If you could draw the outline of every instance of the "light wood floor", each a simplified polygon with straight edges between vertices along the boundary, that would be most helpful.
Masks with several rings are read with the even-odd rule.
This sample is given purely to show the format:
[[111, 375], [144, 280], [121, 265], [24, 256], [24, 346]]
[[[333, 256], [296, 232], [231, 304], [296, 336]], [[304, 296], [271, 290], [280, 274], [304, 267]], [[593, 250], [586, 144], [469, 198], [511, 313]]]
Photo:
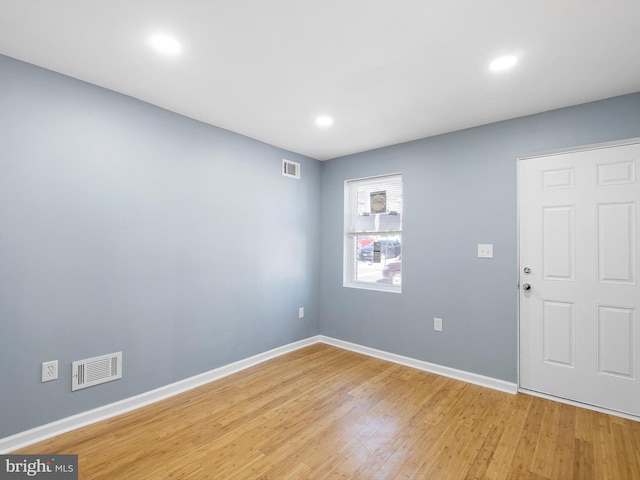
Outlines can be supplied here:
[[640, 423], [521, 394], [509, 395], [317, 343], [178, 396], [23, 449], [20, 453], [78, 453], [80, 479], [136, 480], [153, 479], [328, 479], [568, 479], [629, 480], [640, 479]]

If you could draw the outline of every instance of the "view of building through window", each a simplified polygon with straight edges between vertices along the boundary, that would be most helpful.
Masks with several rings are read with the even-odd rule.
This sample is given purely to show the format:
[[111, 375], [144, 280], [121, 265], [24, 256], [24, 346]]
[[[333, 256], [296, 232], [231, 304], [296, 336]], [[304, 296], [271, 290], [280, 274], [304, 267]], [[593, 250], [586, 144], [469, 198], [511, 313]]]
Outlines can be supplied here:
[[[388, 236], [377, 235], [373, 236], [357, 236], [357, 260], [356, 265], [355, 280], [359, 282], [384, 282], [399, 286], [401, 283], [401, 248], [400, 235]], [[374, 248], [377, 247], [376, 243], [379, 243], [379, 248], [374, 260]]]

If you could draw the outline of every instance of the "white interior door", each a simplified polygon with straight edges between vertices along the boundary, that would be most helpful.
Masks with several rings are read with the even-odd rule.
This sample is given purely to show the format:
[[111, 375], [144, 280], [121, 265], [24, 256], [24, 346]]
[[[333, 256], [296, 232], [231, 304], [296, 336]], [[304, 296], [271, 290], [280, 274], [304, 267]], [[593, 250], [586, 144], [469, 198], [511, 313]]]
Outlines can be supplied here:
[[640, 304], [640, 288], [638, 284], [638, 204], [640, 200], [640, 186], [637, 180], [637, 169], [640, 162], [640, 138], [620, 145], [595, 147], [579, 151], [522, 159], [518, 163], [520, 286], [520, 387], [633, 415], [640, 416], [639, 343], [638, 308]]

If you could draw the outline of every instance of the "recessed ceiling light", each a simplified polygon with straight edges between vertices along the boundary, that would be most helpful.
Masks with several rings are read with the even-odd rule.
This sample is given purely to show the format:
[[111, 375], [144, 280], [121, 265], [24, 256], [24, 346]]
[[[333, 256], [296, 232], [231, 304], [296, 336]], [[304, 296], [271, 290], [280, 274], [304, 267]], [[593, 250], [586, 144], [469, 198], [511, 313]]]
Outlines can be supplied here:
[[155, 50], [160, 53], [168, 55], [176, 55], [181, 52], [182, 48], [179, 42], [174, 38], [167, 35], [161, 34], [157, 34], [149, 37], [149, 45]]
[[497, 58], [489, 64], [489, 69], [495, 72], [499, 72], [507, 70], [513, 67], [518, 61], [518, 57], [514, 55], [508, 55], [510, 56], [505, 56]]
[[323, 115], [316, 117], [316, 118], [315, 122], [318, 127], [328, 127], [332, 125], [333, 123], [333, 118], [329, 116]]

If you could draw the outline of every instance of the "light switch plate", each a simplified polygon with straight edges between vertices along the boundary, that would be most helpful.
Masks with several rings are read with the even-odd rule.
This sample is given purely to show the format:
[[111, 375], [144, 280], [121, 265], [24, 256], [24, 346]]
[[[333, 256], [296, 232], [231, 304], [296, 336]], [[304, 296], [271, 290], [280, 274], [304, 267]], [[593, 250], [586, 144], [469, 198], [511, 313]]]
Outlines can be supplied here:
[[478, 258], [493, 258], [493, 244], [478, 244]]
[[440, 332], [444, 331], [443, 330], [443, 322], [441, 318], [434, 318], [434, 330]]

